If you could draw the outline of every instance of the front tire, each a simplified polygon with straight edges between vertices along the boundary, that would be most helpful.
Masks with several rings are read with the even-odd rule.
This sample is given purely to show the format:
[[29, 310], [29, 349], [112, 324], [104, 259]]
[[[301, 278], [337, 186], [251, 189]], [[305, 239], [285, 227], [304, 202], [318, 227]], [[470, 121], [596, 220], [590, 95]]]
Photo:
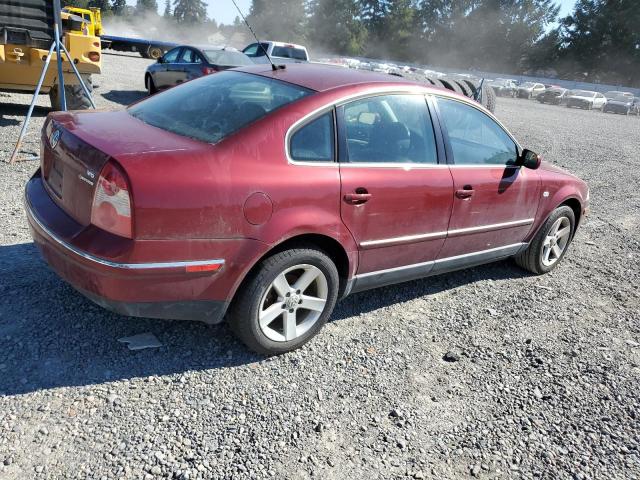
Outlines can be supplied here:
[[560, 206], [554, 210], [545, 222], [529, 245], [526, 250], [517, 255], [515, 258], [516, 263], [522, 268], [536, 274], [544, 274], [554, 269], [564, 257], [573, 238], [575, 227], [575, 215], [572, 209], [567, 206]]
[[[65, 98], [67, 110], [85, 110], [91, 108], [91, 104], [89, 99], [85, 94], [81, 84], [73, 85], [65, 85], [64, 88], [65, 94]], [[59, 112], [62, 108], [59, 90], [59, 85], [56, 84], [50, 88], [49, 95], [52, 109]], [[83, 76], [82, 78], [90, 94], [93, 90], [92, 80], [90, 76]]]
[[339, 288], [339, 278], [337, 268], [331, 259], [322, 251], [310, 248], [296, 248], [277, 253], [263, 261], [256, 271], [241, 285], [230, 309], [229, 322], [232, 330], [250, 349], [258, 353], [268, 355], [280, 354], [297, 349], [307, 342], [319, 331], [329, 318], [337, 301]]

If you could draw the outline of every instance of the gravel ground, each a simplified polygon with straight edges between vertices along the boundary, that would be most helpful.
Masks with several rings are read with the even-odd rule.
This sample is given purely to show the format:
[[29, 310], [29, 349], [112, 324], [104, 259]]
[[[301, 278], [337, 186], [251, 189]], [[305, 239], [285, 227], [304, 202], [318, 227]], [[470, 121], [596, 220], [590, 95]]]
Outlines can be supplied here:
[[[23, 185], [36, 166], [33, 160], [0, 168], [0, 478], [235, 478], [321, 479], [468, 478], [640, 478], [640, 297], [638, 289], [640, 278], [640, 119], [543, 105], [523, 100], [499, 99], [497, 114], [524, 144], [583, 177], [591, 186], [592, 212], [560, 267], [546, 277], [526, 275], [509, 261], [356, 295], [339, 304], [332, 320], [315, 340], [299, 351], [268, 360], [250, 353], [223, 326], [127, 318], [99, 309], [63, 283], [40, 260], [30, 240], [21, 203]], [[142, 73], [148, 61], [136, 57], [108, 55], [96, 94], [98, 105], [119, 107], [143, 95]], [[3, 96], [0, 108], [0, 160], [8, 158], [29, 96]], [[153, 332], [163, 344], [162, 348], [131, 352], [116, 339], [144, 332]], [[48, 98], [41, 100], [24, 153], [38, 153], [37, 133], [47, 112]]]

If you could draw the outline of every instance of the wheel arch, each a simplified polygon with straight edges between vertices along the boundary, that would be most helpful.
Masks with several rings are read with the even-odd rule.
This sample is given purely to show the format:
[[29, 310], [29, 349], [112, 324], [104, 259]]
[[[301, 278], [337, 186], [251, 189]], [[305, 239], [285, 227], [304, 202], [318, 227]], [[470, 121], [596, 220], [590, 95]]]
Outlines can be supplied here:
[[326, 234], [314, 233], [299, 233], [284, 238], [278, 242], [270, 246], [263, 254], [256, 258], [236, 284], [231, 293], [231, 301], [236, 298], [236, 294], [241, 285], [253, 276], [265, 259], [277, 253], [294, 248], [315, 248], [327, 254], [334, 263], [338, 271], [340, 281], [339, 290], [339, 298], [342, 296], [348, 284], [348, 281], [355, 269], [357, 261], [357, 252], [353, 252], [349, 253], [338, 240]]

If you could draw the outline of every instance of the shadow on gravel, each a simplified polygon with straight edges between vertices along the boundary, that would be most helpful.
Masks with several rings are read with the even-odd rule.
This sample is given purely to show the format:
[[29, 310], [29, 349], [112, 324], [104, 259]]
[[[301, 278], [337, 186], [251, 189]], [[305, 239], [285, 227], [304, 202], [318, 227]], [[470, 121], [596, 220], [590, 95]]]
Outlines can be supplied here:
[[104, 98], [112, 102], [127, 106], [132, 103], [143, 98], [147, 95], [145, 91], [137, 90], [112, 90], [106, 93], [101, 94]]
[[[180, 382], [179, 375], [187, 371], [226, 368], [263, 361], [264, 357], [249, 352], [230, 332], [225, 325], [210, 326], [203, 323], [131, 318], [109, 312], [93, 304], [58, 278], [41, 259], [32, 242], [14, 245], [0, 246], [0, 376], [0, 395], [13, 395], [60, 387], [89, 385], [138, 377], [176, 375], [169, 382]], [[527, 275], [509, 263], [503, 262], [497, 264], [358, 294], [339, 303], [333, 316], [334, 321], [365, 313], [396, 303], [410, 300], [485, 279], [505, 279]], [[164, 345], [159, 348], [131, 352], [117, 339], [146, 332], [152, 332]]]
[[[0, 127], [9, 126], [13, 126], [21, 124], [29, 109], [29, 104], [2, 103], [0, 106]], [[46, 107], [35, 105], [32, 115], [34, 117], [46, 117], [51, 111], [51, 109]], [[17, 119], [11, 118], [5, 118], [5, 116], [14, 116], [21, 117]]]

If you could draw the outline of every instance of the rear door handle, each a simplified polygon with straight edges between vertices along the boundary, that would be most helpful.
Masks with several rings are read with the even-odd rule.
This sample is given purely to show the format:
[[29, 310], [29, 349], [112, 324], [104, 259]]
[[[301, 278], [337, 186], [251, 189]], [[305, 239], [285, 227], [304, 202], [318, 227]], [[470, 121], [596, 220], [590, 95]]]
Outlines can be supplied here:
[[[348, 193], [344, 195], [344, 201], [349, 204], [356, 205], [364, 204], [371, 199], [372, 195], [362, 188], [363, 192], [358, 191], [355, 193]], [[362, 189], [357, 189], [360, 190]]]
[[462, 189], [456, 190], [455, 194], [457, 198], [463, 199], [467, 199], [473, 196], [475, 192], [470, 186], [466, 186]]

